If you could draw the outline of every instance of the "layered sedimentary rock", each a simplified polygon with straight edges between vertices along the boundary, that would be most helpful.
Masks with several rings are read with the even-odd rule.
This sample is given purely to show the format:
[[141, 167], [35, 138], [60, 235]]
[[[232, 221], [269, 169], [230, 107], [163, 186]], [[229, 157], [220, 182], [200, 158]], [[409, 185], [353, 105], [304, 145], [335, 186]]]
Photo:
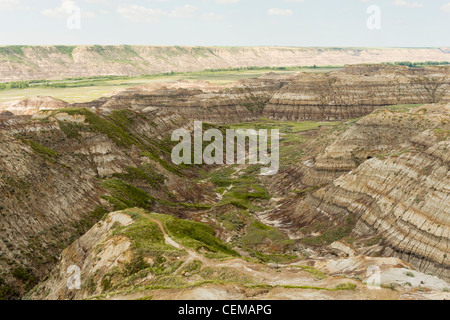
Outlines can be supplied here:
[[[72, 109], [66, 111], [48, 111], [37, 114], [33, 117], [11, 117], [0, 120], [0, 227], [1, 231], [0, 248], [0, 287], [6, 282], [11, 288], [1, 292], [11, 298], [23, 293], [52, 267], [58, 254], [69, 244], [103, 216], [111, 207], [124, 205], [114, 200], [116, 204], [106, 201], [105, 194], [117, 192], [116, 188], [129, 189], [132, 184], [141, 189], [142, 206], [154, 206], [153, 198], [161, 198], [174, 201], [196, 201], [206, 194], [199, 186], [187, 188], [189, 172], [175, 172], [163, 157], [168, 152], [166, 139], [173, 130], [192, 125], [176, 114], [158, 112], [149, 117], [131, 112], [114, 113], [109, 118], [84, 109]], [[128, 195], [120, 201], [133, 201]], [[109, 187], [102, 182], [111, 180]], [[113, 180], [122, 178], [126, 183]]]
[[357, 118], [368, 114], [380, 106], [404, 104], [412, 104], [433, 103], [450, 101], [450, 81], [448, 68], [434, 67], [418, 69], [370, 65], [366, 66], [349, 66], [340, 71], [324, 74], [301, 73], [285, 76], [281, 76], [271, 73], [260, 78], [240, 81], [223, 87], [204, 82], [193, 82], [179, 81], [171, 83], [146, 85], [128, 89], [109, 98], [104, 98], [88, 103], [76, 104], [76, 106], [100, 108], [106, 110], [125, 108], [142, 111], [163, 110], [174, 112], [192, 120], [199, 120], [212, 123], [234, 123], [253, 120], [262, 117], [271, 119], [299, 121], [312, 120], [322, 120], [327, 121]]
[[209, 69], [246, 67], [255, 66], [259, 67], [272, 66], [319, 66], [407, 61], [417, 62], [430, 61], [450, 61], [449, 48], [432, 48], [412, 49], [400, 48], [378, 49], [334, 48], [231, 47], [168, 47], [146, 46], [28, 46], [11, 46], [9, 47], [0, 47], [0, 82], [24, 80], [49, 79], [58, 79], [106, 75], [135, 76], [154, 73], [198, 71]]
[[270, 118], [284, 120], [333, 120], [357, 118], [370, 113], [379, 106], [407, 104], [433, 103], [450, 101], [450, 80], [448, 68], [437, 68], [413, 69], [404, 67], [364, 66], [349, 66], [340, 71], [327, 74], [300, 74], [275, 94], [264, 109], [263, 116]]
[[[264, 117], [291, 120], [324, 120], [353, 118], [370, 112], [381, 104], [421, 103], [433, 97], [447, 102], [445, 69], [429, 68], [422, 70], [373, 66], [356, 66], [331, 75], [298, 75], [283, 77], [273, 75], [237, 83], [225, 88], [205, 83], [180, 82], [137, 87], [107, 98], [61, 110], [42, 111], [32, 116], [0, 115], [0, 189], [1, 268], [0, 287], [5, 282], [14, 285], [19, 295], [34, 285], [33, 276], [40, 278], [49, 271], [56, 262], [55, 258], [70, 242], [83, 233], [105, 213], [135, 206], [182, 217], [201, 220], [207, 216], [208, 206], [198, 206], [206, 212], [188, 212], [196, 204], [214, 204], [214, 186], [198, 178], [195, 167], [175, 167], [169, 158], [172, 145], [168, 138], [176, 128], [192, 129], [193, 119], [214, 123], [236, 123]], [[435, 104], [415, 107], [407, 106], [382, 108], [358, 120], [348, 121], [330, 130], [321, 127], [305, 147], [305, 160], [264, 181], [270, 191], [278, 189], [285, 199], [274, 199], [275, 205], [263, 213], [294, 233], [297, 248], [318, 256], [355, 256], [355, 262], [365, 266], [362, 255], [398, 256], [417, 269], [448, 280], [449, 213], [449, 105]], [[96, 281], [93, 293], [100, 294], [110, 283], [95, 275], [97, 261], [105, 262], [104, 277], [118, 264], [125, 270], [130, 262], [129, 240], [125, 238], [108, 238], [113, 224], [105, 220], [66, 250], [62, 262], [36, 297], [44, 297], [49, 288], [53, 298], [75, 298], [63, 289], [66, 266], [86, 260], [87, 274]], [[399, 79], [400, 92], [382, 84], [390, 78]], [[314, 264], [335, 271], [336, 265], [318, 261]], [[288, 285], [293, 283], [285, 279], [270, 282], [270, 285]], [[95, 250], [104, 245], [103, 235], [108, 242], [103, 253]], [[240, 272], [251, 265], [240, 263], [236, 269]], [[226, 213], [230, 206], [219, 206], [220, 215]], [[258, 274], [269, 280], [276, 272]], [[328, 100], [321, 99], [324, 82]], [[335, 90], [354, 93], [342, 97]], [[77, 298], [86, 297], [91, 293], [84, 291]], [[273, 99], [284, 95], [288, 98], [284, 101]], [[422, 92], [434, 88], [428, 96]], [[315, 112], [303, 113], [310, 107]], [[409, 266], [399, 261], [402, 269]], [[289, 274], [294, 280], [298, 273]]]
[[3, 112], [10, 112], [16, 115], [32, 115], [39, 112], [41, 110], [59, 109], [67, 107], [69, 104], [64, 101], [50, 97], [36, 96], [38, 97], [31, 97], [27, 99], [17, 102], [12, 102], [2, 106], [0, 110]]
[[[266, 299], [365, 299], [425, 299], [429, 298], [440, 299], [447, 299], [449, 294], [441, 291], [448, 289], [448, 283], [440, 279], [412, 270], [409, 265], [397, 258], [383, 258], [357, 257], [345, 259], [321, 259], [304, 261], [305, 265], [280, 265], [276, 268], [254, 263], [239, 257], [223, 260], [210, 259], [204, 251], [200, 252], [184, 246], [179, 237], [167, 232], [167, 225], [164, 221], [169, 218], [135, 209], [129, 209], [125, 211], [111, 213], [104, 219], [62, 252], [60, 260], [46, 279], [27, 294], [26, 298], [51, 300], [92, 299], [120, 300], [125, 299]], [[376, 266], [380, 269], [380, 290], [372, 290], [356, 279], [366, 277], [367, 270]], [[144, 242], [150, 250], [142, 250]], [[398, 286], [395, 291], [389, 288], [394, 285]], [[408, 274], [414, 274], [414, 279], [409, 278]]]
[[[151, 112], [155, 110], [162, 110], [175, 113], [189, 119], [213, 123], [234, 123], [253, 120], [260, 115], [265, 105], [278, 90], [289, 81], [290, 77], [271, 75], [261, 78], [241, 81], [224, 87], [212, 85], [206, 82], [193, 82], [179, 81], [171, 83], [152, 85], [145, 85], [128, 89], [115, 95], [108, 99], [92, 102], [96, 106], [105, 111], [124, 108], [146, 112]], [[78, 106], [90, 106], [89, 102]]]
[[[308, 227], [305, 232], [311, 236], [306, 243], [323, 243], [337, 235], [358, 238], [377, 237], [375, 252], [382, 255], [399, 257], [424, 272], [429, 272], [444, 279], [450, 279], [448, 253], [450, 242], [450, 207], [449, 143], [450, 105], [429, 105], [415, 108], [408, 112], [380, 111], [362, 119], [351, 128], [318, 158], [315, 166], [323, 170], [341, 172], [341, 176], [326, 186], [301, 198], [286, 199], [285, 205], [274, 212], [273, 216], [281, 215], [297, 226]], [[358, 252], [370, 252], [361, 245], [353, 248]]]

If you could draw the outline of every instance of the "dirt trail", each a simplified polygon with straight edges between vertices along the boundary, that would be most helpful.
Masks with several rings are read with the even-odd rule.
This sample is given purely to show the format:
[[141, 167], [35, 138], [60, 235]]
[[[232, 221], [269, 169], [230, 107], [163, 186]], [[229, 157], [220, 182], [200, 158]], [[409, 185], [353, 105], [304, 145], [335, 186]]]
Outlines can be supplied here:
[[182, 271], [186, 265], [195, 260], [201, 261], [203, 265], [208, 267], [225, 268], [232, 268], [248, 274], [256, 279], [261, 279], [271, 285], [283, 285], [295, 283], [295, 285], [307, 285], [316, 284], [317, 280], [308, 273], [304, 272], [300, 269], [293, 270], [291, 265], [280, 265], [275, 269], [286, 269], [287, 272], [284, 274], [277, 271], [266, 265], [253, 263], [238, 258], [222, 261], [218, 261], [207, 258], [195, 251], [182, 245], [171, 238], [166, 231], [162, 222], [147, 216], [149, 220], [157, 224], [164, 236], [166, 244], [168, 244], [180, 250], [183, 250], [188, 253], [188, 257], [177, 269], [174, 273]]
[[185, 262], [184, 262], [180, 265], [176, 271], [177, 272], [181, 270], [184, 266], [191, 262], [195, 260], [200, 260], [203, 264], [207, 265], [211, 265], [215, 264], [209, 259], [191, 249], [186, 247], [172, 239], [167, 233], [164, 227], [162, 222], [156, 219], [151, 218], [147, 216], [148, 219], [153, 222], [156, 223], [159, 228], [163, 234], [166, 244], [170, 245], [180, 250], [184, 250], [188, 253], [188, 257]]

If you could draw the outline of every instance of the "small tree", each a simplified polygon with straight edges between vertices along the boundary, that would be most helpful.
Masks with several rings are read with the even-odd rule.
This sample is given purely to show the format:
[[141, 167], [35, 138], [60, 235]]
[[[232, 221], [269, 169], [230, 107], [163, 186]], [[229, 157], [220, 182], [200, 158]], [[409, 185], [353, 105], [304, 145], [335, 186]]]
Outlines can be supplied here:
[[435, 76], [431, 77], [425, 76], [411, 79], [411, 84], [414, 92], [420, 100], [421, 99], [424, 103], [437, 103], [441, 102], [444, 97], [450, 89], [450, 78], [448, 73], [441, 76]]

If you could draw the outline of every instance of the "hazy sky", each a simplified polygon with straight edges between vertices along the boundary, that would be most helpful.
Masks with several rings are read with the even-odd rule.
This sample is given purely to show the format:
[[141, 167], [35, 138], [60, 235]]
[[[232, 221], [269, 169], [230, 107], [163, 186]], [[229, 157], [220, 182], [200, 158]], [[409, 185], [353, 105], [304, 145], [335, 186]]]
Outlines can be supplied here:
[[[126, 44], [159, 45], [272, 46], [330, 46], [385, 47], [424, 47], [439, 46], [450, 47], [450, 0], [139, 0], [135, 1], [115, 0], [0, 0], [0, 45], [25, 44], [29, 45], [50, 44]], [[372, 25], [379, 19], [381, 29], [368, 29], [367, 22], [372, 16]], [[376, 15], [379, 7], [380, 16]], [[370, 6], [373, 11], [367, 12]]]

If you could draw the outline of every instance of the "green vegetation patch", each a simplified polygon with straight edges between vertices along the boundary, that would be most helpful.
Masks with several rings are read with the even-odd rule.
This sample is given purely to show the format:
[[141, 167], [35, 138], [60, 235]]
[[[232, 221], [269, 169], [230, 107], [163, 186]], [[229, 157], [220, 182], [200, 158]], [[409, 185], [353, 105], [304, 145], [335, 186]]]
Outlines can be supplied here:
[[150, 209], [154, 202], [154, 198], [150, 196], [144, 191], [141, 189], [126, 183], [121, 180], [117, 179], [110, 179], [105, 181], [102, 186], [109, 191], [109, 195], [103, 197], [110, 202], [114, 206], [115, 210], [124, 210], [124, 209], [137, 207], [146, 209]]
[[422, 106], [424, 104], [400, 104], [402, 105], [397, 105], [387, 106], [380, 109], [375, 112], [380, 112], [383, 110], [387, 110], [396, 113], [406, 113], [410, 111], [412, 109], [416, 107]]
[[71, 58], [73, 58], [72, 56], [73, 50], [77, 47], [75, 46], [64, 46], [58, 45], [54, 47], [63, 54], [67, 55]]
[[94, 225], [98, 222], [103, 219], [108, 212], [107, 210], [100, 206], [97, 206], [95, 209], [88, 214], [83, 217], [80, 221], [74, 223], [75, 229], [76, 227], [77, 232], [80, 236], [84, 234]]
[[277, 229], [263, 224], [255, 220], [247, 229], [247, 233], [240, 241], [246, 245], [258, 245], [263, 243], [267, 240], [270, 240], [272, 242], [283, 244], [288, 244], [292, 242], [289, 239]]
[[332, 228], [325, 231], [322, 235], [315, 237], [306, 237], [300, 240], [304, 243], [311, 245], [327, 245], [344, 238], [349, 236], [353, 229], [356, 223], [355, 219], [352, 215], [348, 215], [345, 220], [344, 225]]
[[210, 256], [214, 258], [222, 258], [232, 256], [238, 256], [240, 255], [219, 239], [215, 237], [215, 233], [214, 229], [204, 224], [192, 221], [179, 219], [165, 215], [160, 215], [152, 214], [151, 217], [159, 220], [163, 223], [164, 227], [168, 233], [174, 240], [183, 245], [198, 251], [204, 251], [207, 253], [211, 253]]
[[8, 46], [0, 47], [0, 54], [7, 56], [12, 55], [20, 56], [24, 56], [23, 48], [26, 46], [16, 45], [11, 45], [13, 46]]
[[[81, 131], [92, 131], [102, 133], [106, 135], [118, 146], [128, 148], [134, 145], [138, 147], [142, 150], [141, 155], [159, 163], [167, 170], [180, 176], [183, 175], [180, 166], [176, 166], [162, 158], [162, 154], [169, 156], [173, 146], [170, 138], [162, 141], [148, 141], [133, 134], [130, 130], [134, 122], [134, 117], [139, 116], [143, 117], [145, 116], [135, 114], [132, 110], [123, 110], [113, 111], [109, 117], [104, 118], [84, 108], [67, 108], [65, 109], [60, 109], [51, 113], [50, 116], [54, 116], [58, 113], [66, 113], [70, 115], [80, 115], [84, 116], [86, 125], [59, 121], [61, 130], [70, 138], [78, 138]], [[139, 172], [129, 173], [133, 175], [137, 174], [146, 179], [152, 180], [152, 184], [158, 183], [161, 177], [152, 174], [152, 178], [148, 176], [150, 170], [143, 170], [147, 172]]]
[[198, 260], [195, 260], [187, 264], [183, 267], [183, 272], [189, 273], [191, 274], [200, 270], [202, 266], [202, 262]]
[[120, 127], [107, 120], [92, 112], [84, 108], [68, 108], [64, 109], [60, 109], [52, 114], [61, 113], [66, 113], [70, 115], [82, 115], [85, 117], [85, 121], [88, 123], [92, 130], [105, 134], [119, 146], [128, 147], [134, 144], [140, 145], [137, 140], [132, 137]]
[[300, 269], [313, 275], [319, 280], [322, 280], [327, 278], [327, 275], [321, 271], [313, 267], [309, 266], [295, 266], [296, 268], [300, 268]]
[[446, 129], [445, 129], [438, 128], [434, 129], [434, 132], [438, 137], [440, 141], [444, 141], [448, 139], [450, 135], [450, 130]]
[[36, 276], [32, 273], [31, 269], [27, 269], [19, 267], [12, 270], [11, 275], [18, 280], [22, 282], [24, 286], [26, 291], [27, 291], [33, 288], [38, 282], [38, 280]]
[[220, 170], [216, 171], [215, 171], [209, 174], [210, 180], [213, 183], [218, 187], [228, 187], [232, 184], [234, 180], [230, 176], [234, 173], [234, 169], [231, 167], [226, 167]]
[[249, 248], [245, 248], [249, 253], [251, 257], [255, 258], [262, 262], [267, 263], [283, 264], [295, 262], [293, 261], [298, 260], [298, 256], [294, 255], [286, 254], [266, 254]]
[[84, 125], [79, 123], [67, 121], [58, 121], [60, 129], [63, 131], [67, 138], [75, 139], [79, 139], [81, 136], [80, 132], [85, 131], [86, 129]]
[[164, 225], [171, 236], [172, 236], [181, 243], [186, 246], [194, 249], [198, 251], [205, 248], [208, 251], [214, 253], [221, 253], [225, 255], [238, 256], [238, 254], [227, 245], [214, 236], [216, 232], [212, 228], [203, 224], [191, 221], [176, 219], [173, 218], [166, 221]]
[[6, 283], [4, 279], [0, 278], [0, 300], [11, 300], [18, 299], [19, 297], [19, 293], [15, 288], [10, 285]]
[[126, 172], [121, 174], [114, 174], [114, 177], [127, 181], [135, 181], [137, 180], [144, 181], [151, 185], [152, 187], [157, 188], [161, 186], [165, 179], [163, 175], [156, 173], [151, 165], [145, 164], [140, 168], [132, 167], [130, 166], [126, 167]]
[[28, 145], [39, 155], [43, 157], [51, 162], [55, 162], [57, 157], [59, 156], [57, 152], [49, 148], [43, 146], [31, 140], [23, 139], [22, 138], [22, 142], [26, 143]]
[[266, 189], [262, 186], [258, 184], [239, 184], [232, 187], [225, 195], [219, 205], [231, 204], [241, 209], [253, 209], [257, 208], [252, 204], [252, 201], [257, 199], [264, 200], [268, 200], [272, 197], [268, 193]]
[[128, 226], [120, 227], [114, 231], [114, 235], [123, 235], [128, 237], [132, 242], [133, 248], [137, 250], [139, 254], [152, 254], [158, 251], [176, 251], [175, 248], [165, 243], [164, 235], [156, 223], [150, 220], [146, 215], [137, 210], [132, 211], [128, 210], [125, 213], [135, 212], [132, 215], [134, 223]]

